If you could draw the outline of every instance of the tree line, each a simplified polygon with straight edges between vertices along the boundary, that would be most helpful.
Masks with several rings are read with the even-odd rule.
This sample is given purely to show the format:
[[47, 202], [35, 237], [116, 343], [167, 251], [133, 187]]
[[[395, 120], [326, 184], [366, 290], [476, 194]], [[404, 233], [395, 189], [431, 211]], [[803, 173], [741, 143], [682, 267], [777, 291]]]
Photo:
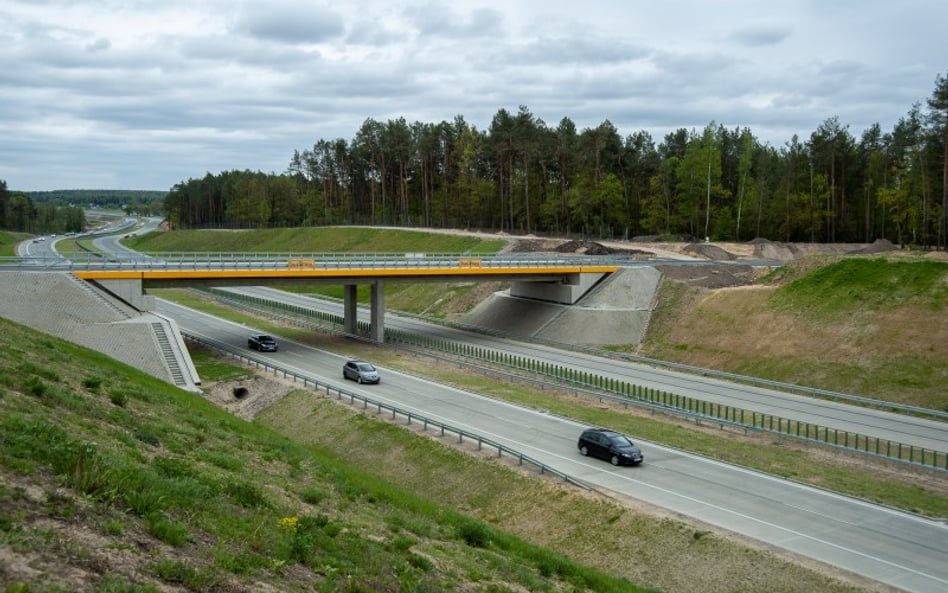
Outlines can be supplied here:
[[365, 120], [352, 139], [317, 140], [312, 148], [294, 151], [286, 170], [278, 174], [235, 170], [177, 183], [165, 197], [164, 210], [174, 228], [306, 226], [356, 224], [458, 228], [608, 238], [630, 238], [643, 235], [744, 241], [755, 238], [810, 242], [869, 242], [884, 238], [899, 244], [946, 247], [948, 204], [948, 76], [937, 75], [932, 97], [916, 104], [887, 132], [875, 123], [856, 138], [836, 116], [825, 120], [805, 140], [795, 135], [780, 148], [760, 141], [749, 128], [730, 128], [711, 122], [702, 131], [680, 128], [657, 142], [645, 130], [622, 136], [610, 121], [581, 130], [566, 116], [551, 127], [522, 105], [515, 114], [500, 108], [485, 131], [468, 124], [461, 115], [440, 123]]
[[46, 203], [36, 203], [27, 193], [15, 191], [9, 191], [5, 180], [0, 180], [0, 230], [38, 234], [47, 234], [73, 232], [80, 232], [85, 228], [86, 222], [84, 210], [77, 206], [62, 206]]

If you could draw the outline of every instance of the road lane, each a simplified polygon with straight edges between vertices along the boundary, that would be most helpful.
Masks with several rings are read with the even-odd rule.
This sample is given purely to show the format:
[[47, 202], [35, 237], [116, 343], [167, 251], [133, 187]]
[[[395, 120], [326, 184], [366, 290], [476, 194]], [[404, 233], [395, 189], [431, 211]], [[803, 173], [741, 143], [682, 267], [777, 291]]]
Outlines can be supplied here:
[[[934, 451], [948, 452], [948, 423], [831, 401], [730, 382], [690, 373], [679, 372], [580, 352], [566, 351], [543, 345], [469, 332], [387, 312], [385, 326], [508, 353], [512, 355], [546, 361], [557, 366], [574, 368], [617, 380], [724, 405], [734, 406], [750, 411], [874, 437]], [[228, 287], [228, 291], [281, 301], [289, 304], [342, 316], [342, 303], [261, 287]], [[367, 319], [367, 311], [360, 309]]]
[[[569, 420], [382, 368], [382, 385], [361, 387], [341, 379], [342, 356], [281, 339], [279, 353], [259, 355], [276, 363], [286, 363], [299, 372], [321, 377], [390, 404], [490, 438], [601, 489], [645, 502], [914, 593], [942, 593], [948, 589], [948, 528], [944, 524], [707, 459], [639, 440], [647, 459], [643, 466], [632, 468], [614, 468], [607, 463], [579, 456], [575, 443], [582, 426]], [[246, 346], [246, 336], [256, 329], [223, 320], [158, 299], [159, 311], [175, 319], [185, 333], [196, 333], [241, 348]]]

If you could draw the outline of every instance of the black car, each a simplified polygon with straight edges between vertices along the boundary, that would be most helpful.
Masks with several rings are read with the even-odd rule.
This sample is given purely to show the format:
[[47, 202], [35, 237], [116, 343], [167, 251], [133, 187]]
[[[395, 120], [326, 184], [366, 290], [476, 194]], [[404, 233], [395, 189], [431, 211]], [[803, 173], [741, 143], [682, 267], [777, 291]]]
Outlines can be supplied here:
[[276, 340], [271, 336], [263, 334], [255, 334], [248, 337], [248, 347], [262, 352], [275, 352], [279, 349]]
[[380, 383], [380, 375], [377, 369], [370, 363], [360, 360], [348, 360], [343, 367], [343, 374], [344, 378], [354, 380], [359, 383]]
[[638, 465], [644, 461], [644, 457], [640, 449], [625, 435], [610, 430], [599, 428], [591, 428], [585, 430], [581, 435], [578, 441], [578, 449], [583, 456], [590, 455], [608, 460], [614, 465]]

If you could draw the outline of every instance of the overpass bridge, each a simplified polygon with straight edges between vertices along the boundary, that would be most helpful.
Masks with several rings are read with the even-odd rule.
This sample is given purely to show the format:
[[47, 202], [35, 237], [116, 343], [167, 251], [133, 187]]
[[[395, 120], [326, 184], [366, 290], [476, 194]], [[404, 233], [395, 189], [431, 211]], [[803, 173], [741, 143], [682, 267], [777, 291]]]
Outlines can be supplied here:
[[143, 312], [154, 309], [153, 299], [146, 294], [148, 288], [306, 284], [340, 284], [344, 286], [344, 325], [347, 332], [355, 333], [357, 325], [357, 285], [370, 285], [370, 338], [378, 342], [384, 341], [384, 285], [388, 283], [471, 281], [478, 282], [502, 280], [512, 282], [511, 295], [571, 305], [603, 278], [621, 268], [618, 258], [575, 255], [488, 255], [408, 253], [404, 254], [270, 253], [162, 253], [124, 258], [96, 257], [92, 254], [81, 254], [32, 263], [46, 270], [65, 270], [84, 280], [95, 283]]

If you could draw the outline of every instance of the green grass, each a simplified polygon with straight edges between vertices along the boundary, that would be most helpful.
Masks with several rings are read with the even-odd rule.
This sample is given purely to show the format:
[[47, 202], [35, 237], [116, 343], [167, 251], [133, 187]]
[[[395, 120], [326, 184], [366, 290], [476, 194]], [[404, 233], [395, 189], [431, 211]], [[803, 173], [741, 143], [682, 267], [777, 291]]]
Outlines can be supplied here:
[[[512, 589], [556, 591], [575, 581], [594, 591], [637, 591], [627, 580], [587, 568], [553, 551], [541, 549], [482, 521], [420, 497], [326, 451], [291, 440], [266, 427], [242, 421], [193, 394], [184, 392], [82, 348], [0, 320], [0, 407], [0, 546], [24, 553], [35, 570], [22, 574], [10, 566], [0, 567], [0, 581], [27, 585], [30, 591], [77, 590], [74, 574], [82, 572], [103, 588], [181, 586], [191, 590], [215, 590], [220, 583], [236, 578], [248, 590], [265, 581], [279, 591], [418, 591], [448, 590], [468, 582], [470, 570]], [[108, 560], [67, 532], [57, 533], [46, 516], [62, 516], [112, 542], [110, 546], [129, 549], [140, 568], [134, 583], [116, 580]], [[234, 376], [223, 364], [198, 357], [202, 373]], [[24, 494], [30, 484], [58, 497], [52, 504]], [[404, 525], [412, 525], [412, 545], [390, 545], [406, 535]], [[126, 393], [123, 405], [116, 405], [108, 393]], [[164, 544], [141, 546], [144, 537]]]
[[503, 239], [486, 240], [473, 237], [415, 231], [352, 227], [313, 227], [309, 228], [290, 228], [244, 231], [193, 231], [157, 232], [136, 236], [125, 241], [130, 248], [145, 252], [205, 251], [216, 252], [285, 252], [308, 253], [333, 252], [389, 253], [471, 253], [492, 254], [500, 250], [506, 243]]
[[16, 250], [16, 246], [22, 241], [30, 239], [33, 235], [26, 233], [4, 231], [0, 231], [0, 257], [13, 257], [17, 255]]
[[844, 259], [811, 271], [779, 288], [773, 297], [773, 306], [818, 317], [829, 317], [887, 309], [909, 304], [930, 308], [936, 314], [943, 311], [948, 300], [948, 262], [922, 260], [898, 261], [882, 258], [857, 258]]

